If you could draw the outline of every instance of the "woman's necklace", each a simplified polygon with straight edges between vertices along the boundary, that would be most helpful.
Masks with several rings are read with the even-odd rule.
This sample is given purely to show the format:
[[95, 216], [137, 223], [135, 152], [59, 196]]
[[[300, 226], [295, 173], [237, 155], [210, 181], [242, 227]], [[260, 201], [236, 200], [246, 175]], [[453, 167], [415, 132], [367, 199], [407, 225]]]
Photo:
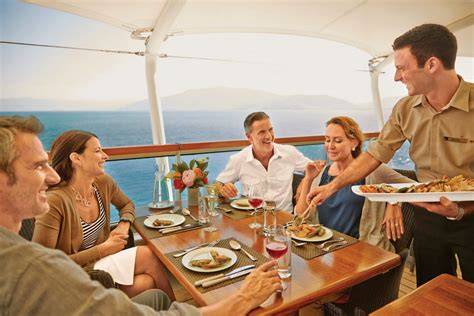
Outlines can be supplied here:
[[75, 196], [76, 201], [77, 201], [85, 207], [90, 207], [92, 204], [91, 198], [93, 194], [93, 187], [90, 188], [88, 193], [85, 193], [87, 194], [83, 196], [80, 192], [73, 187], [71, 186], [73, 192]]

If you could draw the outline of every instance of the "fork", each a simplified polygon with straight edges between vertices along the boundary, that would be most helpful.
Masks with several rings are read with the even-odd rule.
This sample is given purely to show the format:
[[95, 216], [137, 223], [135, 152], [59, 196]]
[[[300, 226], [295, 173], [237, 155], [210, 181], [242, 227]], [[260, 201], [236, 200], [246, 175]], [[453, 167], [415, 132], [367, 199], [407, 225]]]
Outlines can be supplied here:
[[332, 240], [327, 241], [321, 244], [316, 246], [317, 247], [320, 249], [322, 249], [326, 247], [330, 244], [334, 243], [338, 243], [344, 241], [344, 238], [343, 237], [340, 237], [336, 238]]
[[299, 247], [307, 244], [307, 242], [297, 242], [294, 240], [292, 240], [293, 243], [295, 247]]
[[343, 240], [343, 241], [335, 243], [332, 244], [326, 247], [322, 248], [322, 250], [328, 252], [332, 250], [334, 250], [338, 248], [347, 244], [349, 242], [345, 240]]
[[187, 249], [179, 253], [173, 255], [173, 257], [177, 258], [183, 256], [188, 253], [196, 249], [204, 247], [212, 247], [216, 245], [216, 244], [220, 242], [220, 239], [218, 239], [216, 240], [211, 242], [207, 244], [206, 243], [195, 246]]

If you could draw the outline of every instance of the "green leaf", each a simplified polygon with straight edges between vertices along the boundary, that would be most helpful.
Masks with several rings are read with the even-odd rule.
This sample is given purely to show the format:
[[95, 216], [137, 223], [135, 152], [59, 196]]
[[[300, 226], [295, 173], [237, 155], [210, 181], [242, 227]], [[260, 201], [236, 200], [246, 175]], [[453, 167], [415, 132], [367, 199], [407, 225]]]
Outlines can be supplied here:
[[178, 164], [177, 163], [173, 163], [172, 168], [174, 171], [179, 171]]
[[[196, 160], [192, 159], [190, 162], [190, 165], [189, 166], [191, 170], [193, 169], [196, 163]], [[199, 162], [198, 165], [199, 167]]]

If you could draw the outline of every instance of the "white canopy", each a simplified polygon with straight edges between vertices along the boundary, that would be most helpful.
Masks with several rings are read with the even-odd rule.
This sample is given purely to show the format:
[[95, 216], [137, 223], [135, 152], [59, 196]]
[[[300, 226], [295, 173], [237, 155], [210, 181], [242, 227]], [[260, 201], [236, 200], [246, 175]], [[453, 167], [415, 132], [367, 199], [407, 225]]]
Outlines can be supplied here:
[[367, 52], [374, 57], [371, 64], [371, 84], [375, 113], [380, 129], [384, 123], [378, 86], [378, 74], [391, 58], [384, 58], [392, 53], [391, 44], [395, 38], [414, 26], [425, 23], [435, 23], [445, 25], [456, 34], [458, 41], [458, 55], [474, 57], [474, 0], [22, 0], [27, 2], [71, 13], [110, 24], [137, 35], [146, 30], [152, 31], [146, 42], [146, 72], [154, 143], [165, 143], [162, 111], [155, 80], [157, 72], [156, 56], [160, 53], [161, 44], [169, 37], [188, 34], [229, 32], [268, 33], [295, 35], [323, 38], [340, 42], [356, 47]]
[[239, 32], [290, 34], [330, 39], [357, 47], [374, 56], [384, 55], [390, 53], [392, 40], [413, 26], [425, 23], [436, 23], [448, 26], [455, 32], [459, 43], [459, 55], [474, 57], [474, 1], [470, 0], [186, 0], [27, 0], [23, 1], [28, 2], [97, 20], [116, 26], [130, 32], [140, 29], [153, 29], [160, 18], [166, 18], [168, 7], [181, 3], [178, 12], [173, 12], [173, 20], [166, 35], [181, 35], [197, 33]]

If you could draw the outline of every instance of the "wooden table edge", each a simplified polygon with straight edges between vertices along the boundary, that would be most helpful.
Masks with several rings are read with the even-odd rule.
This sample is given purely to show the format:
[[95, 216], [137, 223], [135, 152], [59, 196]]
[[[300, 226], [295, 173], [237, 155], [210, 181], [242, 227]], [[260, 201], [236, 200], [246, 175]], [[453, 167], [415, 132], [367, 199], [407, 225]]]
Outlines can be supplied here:
[[160, 251], [155, 247], [150, 239], [146, 237], [140, 226], [134, 223], [134, 227], [139, 234], [145, 242], [147, 246], [159, 259], [165, 266], [188, 292], [194, 300], [199, 307], [208, 305], [204, 297], [195, 287], [192, 283], [187, 280], [170, 260]]
[[389, 309], [397, 305], [402, 301], [410, 297], [416, 296], [418, 293], [427, 291], [440, 285], [445, 281], [447, 282], [450, 281], [458, 283], [468, 282], [446, 273], [440, 275], [424, 284], [405, 296], [398, 298], [382, 307], [371, 313], [370, 312], [370, 316], [380, 316], [385, 314], [383, 313], [389, 312], [394, 313]]
[[[343, 291], [380, 274], [385, 273], [397, 267], [401, 264], [401, 258], [399, 255], [394, 253], [394, 258], [380, 266], [360, 274], [360, 276], [350, 282], [344, 281], [339, 282], [330, 287], [325, 288], [325, 290], [309, 295], [302, 297], [290, 303], [284, 303], [273, 308], [258, 308], [252, 311], [249, 315], [272, 315], [278, 313], [290, 312], [302, 307], [306, 306], [317, 300], [333, 293]], [[342, 288], [340, 287], [342, 282]]]
[[[250, 315], [265, 315], [283, 312], [293, 310], [307, 305], [319, 298], [323, 297], [334, 292], [334, 288], [341, 288], [341, 284], [342, 282], [342, 287], [341, 291], [356, 285], [378, 275], [386, 272], [400, 265], [401, 259], [399, 255], [394, 254], [395, 256], [389, 261], [371, 270], [363, 272], [355, 279], [350, 282], [344, 281], [344, 280], [326, 289], [322, 292], [318, 292], [313, 295], [304, 296], [290, 303], [284, 303], [274, 308], [256, 308]], [[134, 223], [134, 227], [141, 236], [151, 250], [162, 262], [166, 267], [177, 279], [188, 292], [194, 300], [198, 306], [204, 306], [209, 305], [204, 296], [204, 295], [195, 288], [194, 284], [187, 280], [175, 266], [157, 247], [153, 245], [152, 241], [147, 237], [145, 235], [140, 227]]]

